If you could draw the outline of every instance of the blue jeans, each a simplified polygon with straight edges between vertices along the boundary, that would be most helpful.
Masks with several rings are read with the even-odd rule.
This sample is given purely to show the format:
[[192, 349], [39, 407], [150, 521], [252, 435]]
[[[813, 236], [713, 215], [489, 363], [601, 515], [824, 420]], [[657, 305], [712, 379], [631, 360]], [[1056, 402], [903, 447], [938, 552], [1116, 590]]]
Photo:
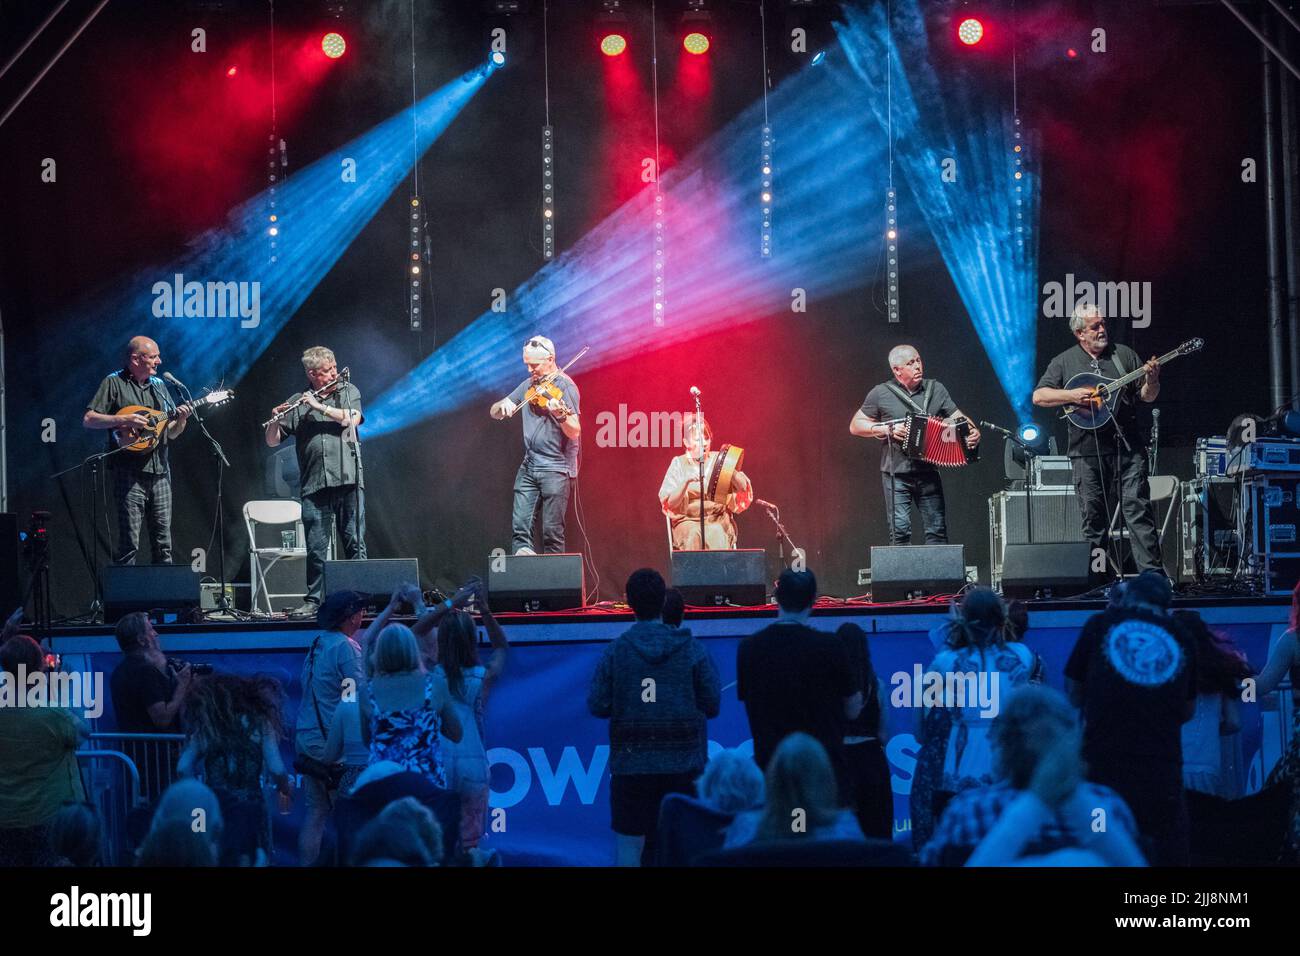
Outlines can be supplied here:
[[533, 529], [540, 501], [542, 524], [542, 553], [563, 553], [565, 548], [565, 523], [572, 480], [565, 473], [539, 470], [526, 459], [518, 470], [514, 486], [512, 525], [512, 553], [524, 547], [534, 548]]
[[891, 475], [882, 471], [885, 510], [888, 519], [892, 501], [893, 516], [891, 544], [899, 545], [911, 543], [911, 505], [915, 503], [922, 519], [926, 544], [947, 544], [945, 504], [941, 482], [937, 471], [894, 474], [891, 500]]
[[364, 490], [350, 485], [343, 487], [330, 487], [302, 496], [302, 518], [307, 546], [306, 601], [320, 604], [323, 588], [323, 567], [328, 550], [331, 530], [328, 519], [332, 518], [337, 529], [344, 556], [350, 560], [366, 558], [364, 512]]

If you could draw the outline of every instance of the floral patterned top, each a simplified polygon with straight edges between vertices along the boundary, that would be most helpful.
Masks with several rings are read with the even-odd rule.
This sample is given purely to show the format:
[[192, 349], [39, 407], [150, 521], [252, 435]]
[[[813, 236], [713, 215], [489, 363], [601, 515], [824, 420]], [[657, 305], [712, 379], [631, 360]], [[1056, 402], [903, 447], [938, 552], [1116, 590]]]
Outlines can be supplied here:
[[368, 688], [371, 713], [370, 722], [370, 764], [380, 761], [394, 761], [407, 770], [422, 774], [436, 786], [447, 789], [447, 779], [439, 739], [441, 724], [442, 695], [436, 692], [436, 677], [431, 673], [425, 681], [423, 704], [418, 708], [382, 712], [376, 704], [372, 685]]

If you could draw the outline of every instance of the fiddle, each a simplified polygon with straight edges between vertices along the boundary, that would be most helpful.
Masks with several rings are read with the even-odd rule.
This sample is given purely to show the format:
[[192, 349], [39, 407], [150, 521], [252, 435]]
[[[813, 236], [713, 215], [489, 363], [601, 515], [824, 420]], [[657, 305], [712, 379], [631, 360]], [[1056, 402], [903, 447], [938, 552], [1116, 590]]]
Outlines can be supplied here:
[[546, 374], [531, 384], [526, 391], [522, 402], [504, 416], [511, 417], [520, 409], [530, 405], [539, 411], [549, 413], [558, 421], [562, 422], [573, 413], [564, 401], [562, 391], [555, 381], [556, 377], [568, 369], [589, 350], [590, 346], [584, 346], [582, 350], [562, 368]]

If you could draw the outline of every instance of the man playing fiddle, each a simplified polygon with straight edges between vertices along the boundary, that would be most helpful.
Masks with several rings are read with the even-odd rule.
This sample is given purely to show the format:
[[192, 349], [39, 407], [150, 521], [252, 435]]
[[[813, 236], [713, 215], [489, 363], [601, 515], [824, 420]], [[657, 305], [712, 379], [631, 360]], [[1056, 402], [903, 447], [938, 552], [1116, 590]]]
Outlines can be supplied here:
[[554, 346], [550, 339], [535, 334], [523, 347], [523, 360], [529, 374], [509, 395], [491, 406], [490, 415], [499, 421], [521, 411], [525, 454], [515, 479], [512, 524], [512, 553], [519, 555], [535, 554], [533, 529], [539, 507], [542, 521], [542, 549], [544, 553], [563, 553], [565, 549], [565, 523], [571, 486], [578, 475], [580, 447], [580, 396], [576, 383], [557, 367]]

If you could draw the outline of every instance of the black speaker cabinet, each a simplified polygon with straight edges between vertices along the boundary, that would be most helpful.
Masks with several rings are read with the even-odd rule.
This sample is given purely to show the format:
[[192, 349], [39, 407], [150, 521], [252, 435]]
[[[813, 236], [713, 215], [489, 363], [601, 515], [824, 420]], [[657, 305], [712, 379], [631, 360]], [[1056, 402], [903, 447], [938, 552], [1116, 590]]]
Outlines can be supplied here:
[[0, 513], [0, 615], [6, 617], [19, 606], [24, 597], [20, 580], [20, 572], [18, 519], [16, 514], [8, 513]]
[[681, 591], [685, 604], [693, 606], [757, 606], [767, 603], [766, 554], [765, 549], [742, 549], [738, 550], [672, 551], [672, 586]]
[[326, 561], [324, 565], [323, 586], [325, 595], [342, 590], [350, 590], [360, 592], [368, 596], [370, 610], [376, 611], [386, 606], [394, 590], [404, 582], [420, 586], [418, 559], [413, 558], [398, 559], [374, 559]]
[[876, 602], [898, 601], [939, 594], [956, 594], [966, 583], [963, 545], [916, 545], [912, 546], [887, 546], [871, 548], [871, 599]]
[[1001, 579], [1002, 594], [1007, 598], [1035, 598], [1068, 597], [1080, 594], [1089, 590], [1091, 550], [1088, 542], [1060, 542], [1056, 543], [1008, 544], [1005, 551]]
[[141, 611], [185, 612], [199, 607], [201, 602], [200, 585], [201, 575], [186, 565], [114, 565], [103, 568], [102, 575], [103, 594], [106, 623], [114, 623], [127, 613]]
[[584, 603], [585, 585], [582, 553], [557, 554], [497, 556], [489, 558], [488, 591], [491, 610], [501, 612], [522, 612], [562, 610], [582, 607]]

